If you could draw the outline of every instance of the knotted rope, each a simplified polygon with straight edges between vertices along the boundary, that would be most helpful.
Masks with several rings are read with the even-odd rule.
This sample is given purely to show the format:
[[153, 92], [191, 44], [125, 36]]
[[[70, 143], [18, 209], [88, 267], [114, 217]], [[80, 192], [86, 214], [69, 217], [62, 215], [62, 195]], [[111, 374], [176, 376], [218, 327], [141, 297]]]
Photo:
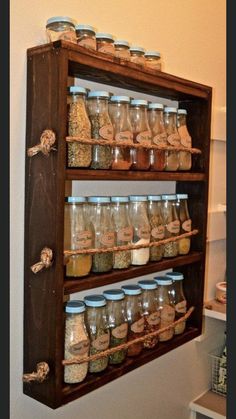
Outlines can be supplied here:
[[46, 362], [41, 362], [37, 364], [37, 368], [36, 372], [29, 373], [25, 374], [23, 374], [23, 381], [27, 383], [29, 383], [35, 381], [41, 383], [46, 379], [50, 371], [49, 366]]
[[56, 150], [55, 146], [54, 148], [53, 146], [56, 140], [56, 138], [55, 134], [52, 130], [48, 129], [45, 129], [41, 135], [40, 139], [40, 143], [30, 148], [28, 148], [27, 153], [28, 156], [31, 157], [41, 152], [46, 156], [48, 157], [51, 150], [57, 151]]
[[41, 261], [31, 266], [31, 268], [32, 272], [36, 274], [37, 273], [44, 268], [48, 268], [52, 265], [52, 261], [53, 253], [51, 249], [47, 247], [46, 247], [42, 249], [40, 256]]

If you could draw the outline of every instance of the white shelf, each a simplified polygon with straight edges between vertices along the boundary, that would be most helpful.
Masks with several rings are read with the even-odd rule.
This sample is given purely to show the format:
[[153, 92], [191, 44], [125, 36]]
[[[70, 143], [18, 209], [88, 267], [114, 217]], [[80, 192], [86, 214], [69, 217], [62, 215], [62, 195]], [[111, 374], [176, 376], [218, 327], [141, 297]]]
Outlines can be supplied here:
[[204, 306], [204, 312], [203, 312], [206, 317], [209, 317], [224, 321], [226, 321], [226, 305], [215, 300], [211, 300], [211, 301], [205, 303]]
[[213, 392], [209, 390], [196, 399], [192, 401], [191, 401], [189, 406], [191, 410], [191, 419], [195, 419], [196, 418], [196, 414], [199, 413], [213, 419], [226, 419], [226, 398]]

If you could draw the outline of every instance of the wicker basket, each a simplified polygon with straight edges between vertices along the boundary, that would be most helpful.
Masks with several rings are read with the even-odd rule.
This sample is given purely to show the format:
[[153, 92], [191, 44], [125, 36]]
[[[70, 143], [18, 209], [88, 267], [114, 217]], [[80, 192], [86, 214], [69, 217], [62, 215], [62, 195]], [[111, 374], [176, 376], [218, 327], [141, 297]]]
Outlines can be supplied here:
[[[227, 392], [227, 362], [226, 357], [222, 357], [222, 356], [218, 354], [219, 355], [214, 354], [210, 354], [211, 358], [212, 376], [212, 381], [211, 383], [212, 391], [223, 396], [226, 396]], [[221, 351], [217, 351], [221, 353], [223, 352]]]

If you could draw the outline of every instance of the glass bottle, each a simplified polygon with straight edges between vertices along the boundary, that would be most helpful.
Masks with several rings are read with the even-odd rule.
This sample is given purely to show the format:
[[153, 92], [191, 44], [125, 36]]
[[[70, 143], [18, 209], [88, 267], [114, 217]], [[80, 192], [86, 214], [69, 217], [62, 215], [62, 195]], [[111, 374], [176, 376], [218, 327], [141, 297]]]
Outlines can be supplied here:
[[113, 35], [106, 33], [97, 33], [96, 36], [97, 47], [97, 51], [114, 56], [115, 54], [114, 39]]
[[[160, 325], [160, 312], [157, 308], [157, 302], [156, 295], [157, 285], [154, 280], [139, 280], [138, 283], [142, 290], [142, 308], [144, 319], [144, 329], [145, 333], [150, 333], [155, 331], [159, 329]], [[151, 349], [157, 345], [158, 341], [158, 336], [151, 337], [147, 337], [143, 344], [144, 348]]]
[[[107, 308], [108, 322], [110, 330], [110, 348], [112, 348], [127, 342], [128, 328], [128, 324], [127, 319], [125, 314], [124, 301], [124, 292], [120, 289], [112, 289], [110, 290], [105, 290], [103, 293], [107, 301]], [[122, 363], [125, 359], [127, 351], [126, 349], [122, 349], [109, 355], [109, 364], [118, 364]]]
[[[96, 249], [103, 248], [107, 248], [114, 247], [115, 241], [115, 230], [114, 225], [112, 219], [110, 207], [110, 197], [88, 197], [88, 200], [90, 208], [89, 212], [90, 216], [90, 220], [93, 226], [94, 232], [94, 246]], [[97, 253], [92, 256], [92, 271], [96, 273], [102, 273], [107, 272], [111, 270], [113, 266], [113, 252], [109, 252], [105, 253]]]
[[[144, 332], [144, 319], [142, 315], [142, 309], [140, 297], [142, 290], [138, 285], [125, 285], [121, 287], [125, 294], [125, 312], [128, 323], [128, 341], [138, 338], [142, 336]], [[143, 346], [143, 342], [138, 342], [128, 347], [127, 356], [135, 356], [139, 355], [142, 350]]]
[[[67, 197], [65, 204], [64, 231], [64, 248], [69, 250], [75, 250], [92, 248], [93, 244], [93, 231], [90, 223], [86, 216], [84, 205], [86, 201], [86, 197]], [[66, 264], [66, 276], [71, 277], [82, 277], [88, 275], [90, 272], [92, 264], [92, 258], [91, 254], [79, 254], [71, 256]]]
[[65, 40], [74, 43], [76, 43], [76, 35], [74, 21], [70, 17], [64, 16], [56, 16], [48, 19], [46, 23], [46, 31], [48, 42], [53, 42], [59, 40]]
[[[162, 210], [161, 195], [148, 195], [148, 213], [149, 221], [151, 229], [151, 242], [157, 242], [164, 239], [165, 235], [164, 221], [162, 214]], [[164, 252], [164, 245], [159, 245], [161, 246], [156, 246], [150, 247], [150, 261], [158, 261], [162, 259]]]
[[[170, 146], [176, 147], [180, 146], [180, 137], [177, 130], [177, 122], [176, 117], [177, 113], [177, 109], [173, 107], [165, 107], [164, 112], [164, 119], [165, 129], [167, 133], [167, 145]], [[167, 150], [166, 153], [166, 163], [165, 170], [168, 171], [177, 171], [179, 167], [179, 153], [180, 152], [176, 151]]]
[[192, 165], [192, 158], [191, 154], [187, 149], [192, 147], [192, 140], [187, 128], [186, 119], [187, 111], [184, 109], [178, 109], [177, 117], [177, 121], [178, 133], [180, 137], [180, 140], [181, 146], [186, 147], [186, 151], [179, 151], [179, 170], [190, 170]]
[[[106, 310], [106, 298], [102, 295], [89, 295], [84, 297], [84, 301], [86, 306], [85, 321], [87, 329], [89, 334], [90, 342], [90, 355], [97, 354], [108, 349], [110, 341], [110, 334], [108, 320]], [[89, 372], [94, 373], [100, 372], [106, 369], [108, 365], [108, 356], [105, 356], [89, 362]]]
[[[164, 107], [163, 104], [157, 103], [150, 103], [148, 106], [148, 119], [152, 134], [152, 142], [154, 145], [163, 146], [165, 147], [167, 144], [167, 135], [165, 129], [163, 117], [163, 111]], [[166, 164], [166, 150], [161, 150], [155, 149], [150, 151], [150, 157], [151, 163], [150, 170], [157, 171], [164, 171]]]
[[96, 50], [96, 43], [95, 28], [89, 25], [80, 24], [75, 26], [76, 33], [77, 39], [77, 44], [81, 46], [89, 49]]
[[[162, 195], [162, 212], [165, 230], [165, 238], [168, 238], [178, 236], [180, 232], [180, 223], [175, 205], [176, 195], [173, 195]], [[178, 255], [178, 241], [172, 241], [164, 245], [164, 257], [174, 257]]]
[[115, 50], [115, 56], [121, 59], [125, 60], [130, 61], [130, 47], [129, 42], [122, 40], [118, 40], [114, 42]]
[[[175, 320], [177, 320], [185, 314], [187, 310], [187, 303], [183, 290], [183, 283], [184, 277], [182, 273], [176, 272], [167, 272], [166, 277], [171, 279], [173, 282], [170, 293], [172, 297], [172, 301], [175, 307]], [[183, 322], [176, 325], [174, 329], [176, 335], [179, 334], [183, 333], [186, 327], [186, 321], [183, 321]]]
[[[75, 357], [82, 358], [88, 356], [89, 350], [89, 339], [84, 320], [85, 304], [81, 301], [73, 300], [66, 303], [65, 310], [66, 314], [65, 323], [65, 331], [64, 354], [65, 359], [68, 360]], [[84, 362], [86, 363], [68, 365], [64, 366], [64, 382], [70, 384], [82, 382], [85, 378], [87, 374], [88, 368], [88, 362]]]
[[[108, 100], [110, 96], [109, 92], [103, 91], [93, 91], [88, 93], [88, 98], [87, 103], [88, 107], [88, 111], [91, 124], [91, 135], [93, 139], [100, 139], [105, 140], [109, 142], [113, 140], [113, 128], [108, 111]], [[94, 169], [110, 169], [112, 162], [112, 151], [110, 145], [106, 146], [100, 145], [93, 145], [92, 150], [92, 162], [91, 167]]]
[[[87, 114], [85, 102], [85, 98], [87, 92], [85, 88], [77, 86], [69, 86], [68, 89], [68, 134], [73, 137], [76, 136], [80, 137], [82, 139], [91, 139], [91, 126], [89, 118]], [[67, 146], [68, 154], [68, 167], [89, 167], [91, 162], [92, 156], [92, 146], [89, 144], [83, 144], [77, 141], [72, 142], [68, 142]]]
[[141, 66], [145, 66], [145, 59], [144, 55], [145, 53], [145, 49], [141, 47], [137, 46], [133, 46], [131, 47], [130, 48], [130, 61]]
[[[128, 207], [128, 201], [129, 203], [128, 197], [121, 196], [123, 197], [111, 197], [112, 206], [111, 208], [112, 212], [112, 216], [115, 229], [116, 239], [116, 246], [128, 245], [132, 243], [133, 234], [133, 230], [129, 216]], [[113, 258], [113, 269], [122, 269], [130, 267], [131, 262], [131, 250], [125, 250], [123, 251], [115, 251]]]
[[[113, 125], [114, 133], [114, 139], [118, 142], [126, 142], [133, 143], [133, 134], [131, 122], [130, 120], [129, 109], [130, 98], [126, 96], [111, 96], [109, 106], [109, 113]], [[113, 155], [112, 170], [129, 170], [132, 164], [131, 148], [113, 147]]]
[[147, 106], [148, 104], [146, 100], [135, 100], [131, 100], [130, 114], [131, 118], [131, 122], [133, 129], [134, 139], [134, 143], [143, 144], [144, 148], [134, 148], [132, 154], [132, 159], [133, 165], [132, 163], [131, 169], [136, 170], [148, 170], [150, 166], [150, 153], [149, 149], [145, 149], [145, 144], [146, 145], [151, 145], [152, 138], [151, 131], [148, 121], [147, 114]]
[[161, 69], [160, 53], [156, 51], [147, 51], [144, 56], [145, 58], [145, 66], [154, 70], [160, 71]]
[[[150, 243], [150, 226], [148, 218], [147, 207], [147, 196], [134, 196], [130, 195], [129, 198], [129, 213], [130, 219], [132, 223], [133, 229], [133, 239], [132, 244], [141, 245], [146, 245]], [[131, 250], [131, 265], [145, 265], [149, 261], [150, 253], [150, 248], [146, 247], [135, 250]]]
[[[164, 328], [170, 325], [174, 322], [175, 318], [175, 309], [174, 305], [172, 301], [171, 294], [172, 280], [166, 277], [155, 277], [154, 279], [157, 283], [157, 294], [156, 292], [157, 300], [157, 306], [160, 313], [160, 328]], [[170, 329], [159, 334], [159, 341], [162, 342], [170, 340], [174, 334], [174, 327]]]
[[[178, 215], [180, 222], [180, 234], [183, 234], [191, 231], [192, 223], [189, 213], [188, 206], [188, 194], [177, 194], [176, 197], [177, 197], [176, 206]], [[180, 255], [185, 255], [189, 253], [191, 244], [191, 240], [190, 237], [186, 237], [181, 239], [178, 241], [179, 250], [178, 251]]]

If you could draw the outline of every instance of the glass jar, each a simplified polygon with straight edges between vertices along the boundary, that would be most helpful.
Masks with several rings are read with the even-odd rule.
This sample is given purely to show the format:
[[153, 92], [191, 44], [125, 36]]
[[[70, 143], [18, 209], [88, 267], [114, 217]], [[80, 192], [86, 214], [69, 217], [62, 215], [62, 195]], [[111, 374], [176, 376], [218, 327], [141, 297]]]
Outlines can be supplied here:
[[[125, 285], [121, 287], [125, 294], [125, 310], [126, 316], [128, 323], [128, 341], [138, 338], [142, 336], [144, 332], [144, 319], [142, 315], [142, 309], [140, 297], [141, 292], [141, 288], [137, 285]], [[138, 342], [128, 347], [127, 356], [136, 356], [140, 354], [142, 350], [143, 346], [143, 342]]]
[[145, 59], [144, 55], [145, 53], [145, 49], [141, 47], [137, 46], [134, 46], [130, 47], [130, 61], [143, 67], [144, 65], [145, 67]]
[[125, 60], [130, 61], [130, 46], [128, 42], [123, 40], [118, 40], [114, 42], [115, 50], [115, 56], [121, 59]]
[[[111, 197], [112, 207], [111, 206], [112, 212], [112, 216], [115, 229], [116, 239], [116, 246], [129, 245], [132, 243], [133, 234], [133, 230], [129, 216], [128, 207], [128, 201], [129, 203], [128, 197]], [[115, 251], [113, 258], [113, 269], [124, 269], [129, 267], [131, 263], [131, 250], [125, 250], [123, 251]]]
[[[89, 339], [84, 320], [85, 304], [81, 301], [73, 300], [66, 303], [65, 310], [66, 314], [65, 323], [65, 333], [64, 354], [64, 358], [68, 360], [76, 357], [81, 358], [88, 356], [89, 352]], [[64, 382], [70, 384], [78, 383], [82, 382], [85, 378], [87, 374], [88, 368], [88, 362], [84, 362], [86, 363], [68, 365], [64, 366]]]
[[115, 54], [114, 39], [112, 35], [107, 33], [97, 33], [96, 36], [97, 47], [97, 51], [114, 56]]
[[136, 170], [148, 170], [150, 166], [150, 153], [149, 149], [145, 149], [145, 144], [146, 145], [150, 146], [152, 139], [151, 130], [148, 122], [147, 113], [147, 106], [148, 104], [146, 100], [131, 100], [130, 114], [131, 118], [131, 122], [133, 129], [134, 139], [134, 143], [143, 144], [144, 148], [134, 148], [132, 152], [132, 164], [131, 169]]
[[[152, 134], [152, 142], [154, 145], [163, 146], [165, 147], [167, 144], [167, 135], [165, 129], [163, 117], [163, 111], [164, 107], [163, 104], [157, 103], [150, 103], [148, 106], [148, 119]], [[151, 162], [150, 170], [157, 171], [164, 171], [166, 164], [166, 151], [162, 150], [154, 149], [156, 150], [151, 150], [150, 154], [150, 158]]]
[[[84, 204], [86, 201], [86, 197], [67, 197], [65, 205], [64, 230], [64, 248], [72, 250], [87, 249], [93, 247], [93, 234], [92, 227], [86, 216], [84, 208]], [[92, 264], [92, 258], [91, 254], [78, 254], [70, 256], [68, 261], [66, 264], [66, 276], [71, 277], [82, 277], [88, 275], [90, 272]]]
[[[145, 333], [150, 333], [155, 331], [159, 329], [160, 325], [160, 312], [157, 308], [157, 304], [156, 295], [157, 285], [154, 280], [139, 280], [138, 283], [142, 290], [142, 308], [144, 319], [144, 329]], [[157, 345], [158, 341], [158, 336], [151, 337], [147, 337], [143, 344], [144, 348], [151, 349]]]
[[[165, 238], [168, 238], [178, 236], [180, 232], [180, 223], [177, 212], [175, 203], [176, 195], [162, 195], [162, 212], [165, 230]], [[178, 241], [172, 241], [164, 245], [164, 257], [174, 257], [178, 255]]]
[[96, 50], [96, 41], [95, 30], [93, 27], [89, 25], [80, 24], [75, 26], [76, 33], [77, 39], [77, 44], [81, 46], [89, 49]]
[[[164, 120], [165, 128], [167, 135], [167, 145], [170, 146], [176, 147], [180, 146], [180, 137], [177, 130], [177, 121], [176, 117], [177, 113], [177, 109], [173, 107], [165, 107], [164, 112]], [[180, 152], [176, 151], [167, 150], [166, 153], [166, 163], [165, 170], [168, 171], [177, 171], [179, 167], [179, 153]]]
[[[176, 195], [177, 199], [176, 204], [178, 216], [180, 221], [180, 234], [183, 234], [187, 232], [190, 232], [192, 227], [192, 222], [189, 214], [188, 205], [188, 194], [178, 194]], [[180, 239], [178, 243], [179, 249], [179, 254], [181, 255], [185, 255], [189, 253], [191, 244], [191, 240], [189, 236], [184, 238]]]
[[[110, 96], [108, 92], [104, 91], [93, 91], [88, 93], [88, 99], [87, 103], [88, 107], [88, 111], [91, 124], [91, 134], [93, 139], [101, 139], [105, 140], [109, 142], [113, 140], [113, 128], [108, 111], [108, 100]], [[98, 145], [93, 145], [92, 150], [92, 162], [91, 167], [94, 169], [110, 169], [112, 162], [112, 151], [110, 145], [106, 146]]]
[[144, 56], [145, 58], [145, 65], [147, 68], [151, 68], [151, 69], [160, 71], [161, 69], [160, 53], [156, 51], [147, 51]]
[[[90, 355], [97, 354], [108, 349], [110, 341], [110, 334], [108, 320], [106, 310], [106, 298], [102, 295], [89, 295], [84, 297], [84, 301], [86, 306], [85, 321], [87, 329], [89, 334], [90, 342]], [[89, 362], [89, 372], [94, 373], [100, 372], [106, 369], [108, 365], [108, 356], [105, 356]]]
[[[80, 137], [82, 139], [91, 139], [91, 125], [87, 114], [85, 102], [86, 90], [85, 88], [77, 86], [69, 86], [68, 89], [68, 134], [73, 137], [76, 136]], [[83, 144], [77, 141], [72, 142], [68, 142], [67, 146], [68, 154], [68, 167], [89, 167], [91, 162], [92, 156], [92, 146], [89, 144]]]
[[59, 40], [63, 40], [71, 42], [76, 43], [76, 35], [74, 21], [70, 17], [62, 16], [55, 16], [57, 17], [52, 17], [47, 20], [46, 25], [46, 31], [48, 42], [53, 42]]
[[[156, 292], [157, 300], [157, 306], [160, 313], [160, 328], [166, 327], [170, 325], [174, 322], [175, 318], [175, 309], [174, 305], [172, 301], [171, 294], [172, 280], [165, 277], [155, 277], [154, 279], [157, 283], [157, 294]], [[159, 334], [159, 341], [162, 342], [170, 340], [174, 334], [174, 327], [171, 327], [170, 329]]]
[[192, 140], [187, 128], [186, 119], [187, 111], [184, 109], [178, 109], [177, 120], [178, 133], [180, 137], [181, 146], [186, 147], [186, 151], [179, 151], [179, 170], [190, 170], [192, 166], [192, 158], [191, 154], [187, 149], [192, 147]]
[[[130, 98], [126, 96], [113, 96], [110, 98], [109, 109], [109, 113], [113, 125], [114, 133], [114, 139], [118, 142], [122, 143], [124, 141], [133, 144], [133, 135], [129, 112], [129, 108]], [[132, 154], [130, 148], [114, 147], [113, 149], [113, 153], [112, 170], [129, 170], [132, 164]]]
[[[128, 324], [127, 319], [125, 314], [124, 301], [124, 292], [120, 289], [105, 290], [103, 293], [107, 301], [107, 310], [108, 320], [110, 331], [110, 348], [112, 348], [127, 342], [128, 330]], [[118, 364], [122, 363], [125, 359], [127, 351], [126, 349], [122, 349], [109, 355], [109, 364]]]
[[[150, 243], [150, 226], [148, 218], [147, 207], [147, 196], [129, 196], [129, 215], [132, 222], [133, 230], [133, 239], [132, 244], [139, 245], [146, 245]], [[135, 250], [131, 250], [131, 265], [145, 265], [149, 261], [150, 253], [150, 248], [146, 247]]]
[[[182, 273], [176, 272], [167, 272], [166, 277], [171, 279], [173, 282], [171, 288], [172, 303], [174, 304], [175, 308], [175, 320], [177, 320], [185, 314], [187, 310], [187, 303], [183, 290], [183, 281], [184, 277]], [[183, 333], [186, 327], [186, 321], [183, 321], [175, 326], [174, 330], [176, 335]]]
[[[97, 249], [114, 247], [115, 241], [115, 230], [114, 225], [112, 219], [110, 207], [110, 197], [88, 197], [88, 200], [90, 208], [89, 212], [90, 216], [90, 220], [93, 226], [94, 232], [94, 247]], [[109, 252], [105, 253], [97, 253], [92, 256], [92, 271], [96, 273], [102, 273], [107, 272], [111, 270], [113, 266], [113, 252]]]
[[[164, 239], [165, 235], [164, 221], [162, 214], [162, 210], [161, 195], [148, 195], [148, 213], [149, 221], [151, 229], [151, 242], [157, 242]], [[154, 246], [150, 247], [150, 261], [158, 261], [162, 259], [164, 252], [164, 244], [159, 246]]]

